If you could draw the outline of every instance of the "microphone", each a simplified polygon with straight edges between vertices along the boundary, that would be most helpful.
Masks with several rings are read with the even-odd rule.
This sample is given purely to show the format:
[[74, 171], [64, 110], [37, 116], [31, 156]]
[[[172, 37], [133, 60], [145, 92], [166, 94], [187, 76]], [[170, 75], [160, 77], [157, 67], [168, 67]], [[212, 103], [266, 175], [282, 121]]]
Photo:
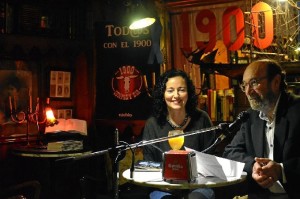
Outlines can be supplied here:
[[220, 136], [225, 136], [222, 139], [222, 140], [226, 138], [229, 135], [237, 132], [240, 128], [241, 124], [248, 120], [249, 116], [249, 113], [246, 111], [242, 111], [244, 112], [239, 113], [236, 120], [233, 122], [229, 124], [227, 123], [223, 123], [219, 124], [220, 130], [223, 131]]

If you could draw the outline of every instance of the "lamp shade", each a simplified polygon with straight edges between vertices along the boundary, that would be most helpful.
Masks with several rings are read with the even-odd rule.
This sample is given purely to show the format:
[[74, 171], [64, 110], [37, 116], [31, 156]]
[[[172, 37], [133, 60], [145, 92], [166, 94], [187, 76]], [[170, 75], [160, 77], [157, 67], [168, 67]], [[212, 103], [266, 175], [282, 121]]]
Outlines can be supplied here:
[[156, 19], [152, 17], [144, 17], [146, 18], [142, 18], [131, 23], [131, 26], [130, 24], [129, 29], [133, 29], [131, 30], [143, 28], [151, 25], [155, 22]]
[[155, 21], [156, 20], [155, 15], [152, 9], [153, 8], [150, 8], [146, 9], [144, 4], [141, 1], [135, 5], [131, 13], [131, 17], [129, 29], [133, 30], [136, 29], [144, 28], [153, 24]]

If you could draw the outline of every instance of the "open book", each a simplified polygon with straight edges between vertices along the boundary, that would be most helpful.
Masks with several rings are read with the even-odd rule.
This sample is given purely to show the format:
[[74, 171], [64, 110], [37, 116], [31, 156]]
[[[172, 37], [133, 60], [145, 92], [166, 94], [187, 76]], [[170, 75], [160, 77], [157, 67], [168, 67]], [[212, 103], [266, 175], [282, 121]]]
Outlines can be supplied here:
[[45, 133], [49, 133], [66, 132], [75, 133], [79, 133], [83, 135], [87, 135], [87, 123], [85, 120], [75, 119], [57, 119], [58, 123], [57, 125], [46, 127]]

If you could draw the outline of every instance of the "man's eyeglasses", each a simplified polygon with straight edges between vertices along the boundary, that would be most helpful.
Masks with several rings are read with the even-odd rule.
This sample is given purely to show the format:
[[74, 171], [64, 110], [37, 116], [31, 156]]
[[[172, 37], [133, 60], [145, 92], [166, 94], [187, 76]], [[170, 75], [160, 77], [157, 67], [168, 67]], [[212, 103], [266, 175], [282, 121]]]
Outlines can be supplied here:
[[265, 77], [251, 79], [248, 83], [244, 82], [243, 81], [240, 85], [241, 90], [244, 92], [246, 91], [246, 87], [248, 86], [253, 89], [256, 89], [259, 85], [261, 80], [265, 79], [266, 77], [267, 79], [267, 76], [263, 76]]

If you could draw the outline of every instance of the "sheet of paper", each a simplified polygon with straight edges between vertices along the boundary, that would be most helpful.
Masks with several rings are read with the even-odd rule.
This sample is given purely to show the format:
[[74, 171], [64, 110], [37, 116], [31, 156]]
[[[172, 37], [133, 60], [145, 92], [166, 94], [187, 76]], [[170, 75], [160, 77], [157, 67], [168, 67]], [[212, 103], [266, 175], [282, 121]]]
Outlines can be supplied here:
[[235, 161], [224, 158], [218, 157], [213, 155], [202, 153], [186, 147], [186, 150], [193, 151], [196, 153], [197, 169], [198, 173], [199, 173], [204, 176], [215, 176], [225, 180], [229, 177], [237, 177], [237, 178], [241, 177], [241, 175], [243, 171], [245, 163]]

